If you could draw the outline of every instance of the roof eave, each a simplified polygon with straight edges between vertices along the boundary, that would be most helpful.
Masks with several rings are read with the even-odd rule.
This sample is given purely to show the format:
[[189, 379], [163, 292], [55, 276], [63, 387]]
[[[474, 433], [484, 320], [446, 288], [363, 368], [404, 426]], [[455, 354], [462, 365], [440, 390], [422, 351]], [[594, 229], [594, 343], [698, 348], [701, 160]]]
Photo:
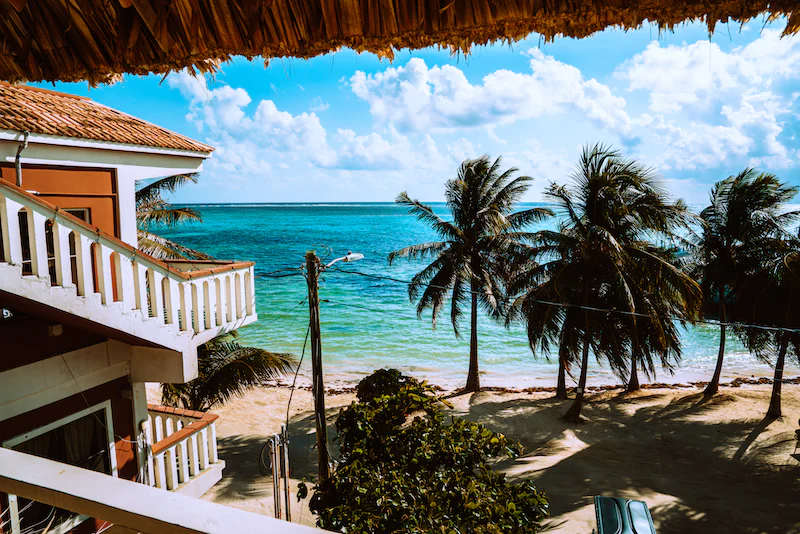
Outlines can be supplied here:
[[[176, 156], [205, 159], [211, 158], [213, 147], [208, 151], [194, 151], [183, 149], [165, 148], [146, 145], [113, 142], [36, 133], [29, 133], [29, 143], [60, 146], [106, 150], [172, 156]], [[0, 141], [22, 142], [23, 132], [14, 130], [0, 130]]]

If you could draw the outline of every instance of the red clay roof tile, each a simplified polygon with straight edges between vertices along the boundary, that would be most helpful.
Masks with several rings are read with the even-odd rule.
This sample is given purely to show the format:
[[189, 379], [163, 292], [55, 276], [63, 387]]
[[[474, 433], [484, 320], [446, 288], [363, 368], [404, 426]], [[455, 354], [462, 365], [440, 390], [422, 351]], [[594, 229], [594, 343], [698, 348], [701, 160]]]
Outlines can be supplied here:
[[30, 86], [16, 85], [0, 82], [0, 129], [110, 142], [205, 153], [211, 153], [214, 148], [166, 129], [79, 96], [66, 94]]

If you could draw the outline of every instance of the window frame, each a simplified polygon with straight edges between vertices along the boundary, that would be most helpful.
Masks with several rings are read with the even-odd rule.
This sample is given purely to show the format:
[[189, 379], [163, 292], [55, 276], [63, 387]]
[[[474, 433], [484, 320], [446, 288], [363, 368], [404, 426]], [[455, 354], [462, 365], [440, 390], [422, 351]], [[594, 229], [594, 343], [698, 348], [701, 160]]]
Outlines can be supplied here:
[[[115, 436], [113, 427], [111, 399], [109, 399], [72, 414], [9, 439], [2, 443], [2, 447], [10, 449], [20, 444], [87, 416], [102, 411], [107, 436], [109, 463], [111, 470], [111, 476], [118, 477]], [[19, 534], [21, 531], [19, 515], [18, 499], [15, 494], [7, 493], [11, 527], [11, 534]], [[52, 534], [65, 534], [91, 517], [78, 514], [73, 518], [48, 531]]]

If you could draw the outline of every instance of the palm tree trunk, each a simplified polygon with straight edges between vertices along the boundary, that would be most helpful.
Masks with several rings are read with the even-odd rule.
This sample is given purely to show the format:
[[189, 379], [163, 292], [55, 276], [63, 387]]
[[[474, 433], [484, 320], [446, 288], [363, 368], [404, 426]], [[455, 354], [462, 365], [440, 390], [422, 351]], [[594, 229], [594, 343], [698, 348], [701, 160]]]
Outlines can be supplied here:
[[711, 380], [704, 391], [704, 396], [708, 397], [712, 396], [718, 392], [725, 350], [726, 334], [726, 307], [724, 301], [724, 293], [721, 288], [719, 292], [720, 304], [720, 338], [718, 356], [714, 373]]
[[788, 335], [785, 331], [781, 336], [778, 358], [775, 369], [771, 399], [767, 414], [767, 418], [774, 419], [781, 417], [781, 395], [783, 371], [786, 353], [788, 348]]
[[470, 357], [468, 377], [464, 392], [474, 392], [480, 389], [478, 353], [478, 339], [477, 324], [478, 312], [477, 289], [474, 284], [471, 284], [472, 293], [471, 294], [471, 322], [470, 345]]
[[581, 422], [581, 412], [585, 391], [588, 369], [588, 360], [590, 340], [591, 338], [588, 326], [588, 318], [584, 335], [582, 355], [581, 370], [576, 396], [574, 402], [562, 418], [566, 421], [572, 423], [577, 423]]
[[640, 385], [638, 377], [637, 366], [637, 361], [636, 354], [637, 353], [633, 352], [631, 362], [631, 371], [629, 381], [626, 390], [627, 392], [631, 392], [636, 391], [640, 389]]
[[560, 353], [559, 358], [559, 363], [557, 385], [556, 393], [554, 398], [564, 400], [568, 399], [566, 384], [566, 364], [564, 356], [563, 357]]

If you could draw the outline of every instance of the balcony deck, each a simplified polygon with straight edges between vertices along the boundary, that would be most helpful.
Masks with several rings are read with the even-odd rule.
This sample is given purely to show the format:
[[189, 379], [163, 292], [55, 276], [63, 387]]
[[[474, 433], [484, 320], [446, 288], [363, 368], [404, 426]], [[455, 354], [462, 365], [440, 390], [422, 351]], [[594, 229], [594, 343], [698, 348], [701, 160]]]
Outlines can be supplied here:
[[114, 330], [145, 345], [192, 353], [197, 346], [219, 335], [256, 321], [253, 262], [201, 262], [161, 261], [63, 211], [35, 195], [12, 184], [0, 181], [0, 291], [56, 309], [109, 330]]
[[301, 534], [314, 532], [315, 529], [197, 499], [175, 492], [160, 489], [7, 449], [0, 448], [0, 491], [33, 500], [107, 522], [120, 531], [119, 527], [147, 534], [162, 534], [234, 533], [259, 532], [281, 534]]

